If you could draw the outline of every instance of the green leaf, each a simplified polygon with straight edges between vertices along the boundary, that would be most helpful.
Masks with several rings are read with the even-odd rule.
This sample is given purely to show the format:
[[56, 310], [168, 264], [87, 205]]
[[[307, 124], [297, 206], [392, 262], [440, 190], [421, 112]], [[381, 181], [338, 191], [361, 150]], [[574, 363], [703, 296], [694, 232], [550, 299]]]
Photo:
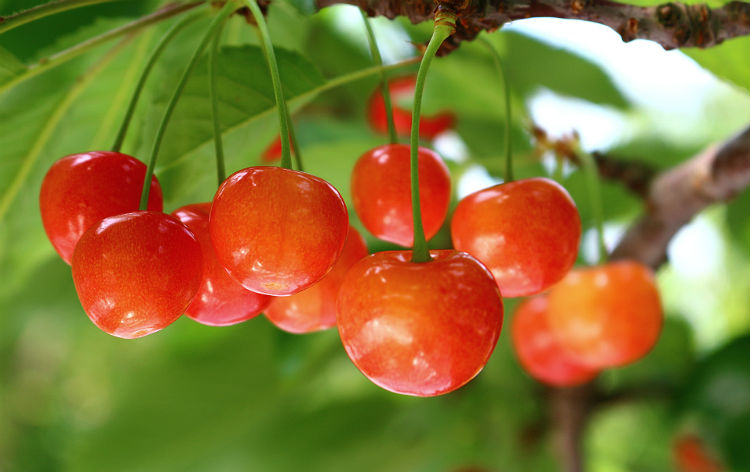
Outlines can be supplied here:
[[750, 37], [746, 36], [725, 41], [717, 46], [705, 49], [691, 48], [684, 48], [680, 50], [688, 55], [703, 67], [718, 77], [750, 92]]
[[23, 73], [28, 68], [20, 60], [4, 48], [0, 47], [0, 85]]

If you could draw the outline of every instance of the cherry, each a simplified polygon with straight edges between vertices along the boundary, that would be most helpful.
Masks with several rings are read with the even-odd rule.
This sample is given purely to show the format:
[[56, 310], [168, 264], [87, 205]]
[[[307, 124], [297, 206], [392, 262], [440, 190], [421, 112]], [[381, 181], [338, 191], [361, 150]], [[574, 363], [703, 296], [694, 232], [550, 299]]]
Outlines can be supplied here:
[[581, 361], [595, 368], [622, 366], [633, 362], [646, 355], [656, 342], [661, 329], [663, 318], [659, 294], [652, 272], [648, 267], [633, 261], [617, 261], [602, 266], [573, 270], [558, 284], [549, 291], [548, 317], [551, 329], [561, 343]]
[[277, 167], [260, 167], [241, 169], [223, 182], [215, 196], [209, 220], [209, 230], [217, 258], [233, 278], [248, 289], [263, 294], [281, 296], [294, 294], [316, 283], [331, 269], [342, 251], [348, 230], [348, 213], [342, 198], [335, 188], [324, 180], [306, 173]]
[[208, 226], [211, 203], [199, 203], [184, 206], [171, 213], [191, 230], [200, 244], [203, 257], [203, 276], [201, 286], [185, 313], [189, 317], [203, 324], [211, 326], [227, 326], [245, 321], [258, 315], [271, 303], [272, 297], [247, 290], [229, 276], [226, 270], [217, 260], [210, 238]]
[[[135, 158], [118, 152], [102, 151], [95, 151], [66, 156], [55, 162], [48, 171], [43, 180], [40, 193], [40, 206], [42, 221], [47, 235], [55, 249], [64, 261], [70, 265], [75, 247], [79, 239], [88, 228], [103, 218], [137, 210], [139, 206], [141, 191], [146, 173], [146, 166]], [[148, 203], [148, 210], [162, 211], [162, 192], [155, 175], [151, 181], [150, 197]]]
[[543, 295], [526, 300], [520, 304], [516, 310], [512, 326], [512, 339], [518, 359], [525, 370], [533, 377], [548, 384], [561, 387], [574, 386], [590, 381], [598, 374], [596, 370], [583, 364], [565, 350], [560, 344], [550, 329], [547, 317], [548, 299]]
[[[354, 167], [351, 179], [352, 198], [355, 210], [363, 224], [372, 234], [381, 239], [404, 246], [410, 247], [413, 243], [413, 221], [411, 195], [410, 166], [410, 146], [401, 144], [390, 144], [374, 148], [361, 156]], [[445, 219], [450, 201], [450, 177], [448, 169], [436, 153], [420, 146], [418, 153], [420, 200], [425, 235], [428, 240], [437, 233]]]
[[[410, 135], [412, 119], [412, 110], [398, 106], [399, 101], [407, 100], [414, 96], [416, 81], [416, 76], [406, 76], [408, 77], [397, 78], [389, 81], [389, 89], [392, 99], [393, 118], [396, 131], [399, 135]], [[454, 127], [455, 121], [455, 115], [450, 112], [441, 112], [431, 116], [422, 115], [420, 118], [419, 133], [422, 138], [432, 140], [439, 134]], [[377, 131], [383, 133], [387, 133], [387, 117], [384, 99], [380, 87], [373, 92], [370, 99], [368, 113], [370, 125]]]
[[367, 255], [368, 251], [365, 241], [355, 228], [350, 227], [342, 253], [331, 271], [316, 284], [292, 296], [275, 298], [265, 312], [266, 317], [279, 328], [294, 333], [306, 333], [330, 328], [336, 324], [336, 304], [338, 292], [348, 270], [358, 261]]
[[727, 469], [720, 462], [715, 459], [707, 446], [701, 438], [693, 434], [684, 434], [677, 438], [673, 444], [672, 451], [675, 463], [677, 467], [677, 472], [720, 472]]
[[431, 251], [432, 260], [425, 263], [411, 263], [411, 251], [393, 251], [376, 253], [359, 261], [350, 269], [340, 290], [338, 301], [338, 327], [345, 350], [358, 369], [374, 383], [390, 391], [415, 396], [434, 396], [450, 392], [464, 385], [477, 375], [487, 362], [497, 342], [502, 327], [503, 309], [499, 291], [491, 275], [483, 265], [468, 254], [450, 250]]
[[181, 316], [199, 288], [203, 271], [200, 245], [188, 228], [175, 218], [160, 212], [138, 211], [104, 218], [87, 230], [80, 239], [73, 254], [72, 276], [81, 303], [89, 318], [103, 331], [121, 338], [138, 338], [162, 329]]
[[451, 231], [454, 248], [470, 253], [488, 267], [492, 273], [504, 297], [518, 297], [536, 294], [562, 279], [576, 261], [581, 231], [580, 218], [573, 200], [564, 188], [552, 180], [544, 178], [531, 178], [497, 185], [476, 192], [462, 199], [457, 206], [452, 218]]

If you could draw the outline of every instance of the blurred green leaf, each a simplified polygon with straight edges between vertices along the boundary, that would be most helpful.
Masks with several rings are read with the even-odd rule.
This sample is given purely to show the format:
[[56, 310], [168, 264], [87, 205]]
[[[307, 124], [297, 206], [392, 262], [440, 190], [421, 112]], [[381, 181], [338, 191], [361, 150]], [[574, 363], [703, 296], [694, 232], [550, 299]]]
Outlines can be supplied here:
[[20, 60], [4, 48], [0, 47], [0, 85], [6, 82], [25, 71], [27, 67]]
[[680, 49], [706, 69], [718, 77], [746, 90], [750, 90], [750, 45], [750, 37], [745, 36], [724, 41], [719, 45], [707, 49], [689, 48]]

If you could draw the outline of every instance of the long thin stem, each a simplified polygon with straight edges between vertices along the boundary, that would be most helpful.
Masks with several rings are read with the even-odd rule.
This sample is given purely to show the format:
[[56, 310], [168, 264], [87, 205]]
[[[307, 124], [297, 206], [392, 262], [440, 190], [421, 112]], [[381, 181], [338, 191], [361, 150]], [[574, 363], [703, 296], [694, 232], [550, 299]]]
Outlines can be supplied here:
[[175, 107], [198, 60], [207, 46], [209, 42], [227, 17], [235, 11], [237, 7], [234, 2], [228, 1], [219, 12], [212, 20], [208, 28], [191, 58], [175, 90], [168, 103], [163, 117], [156, 134], [144, 181], [140, 204], [140, 210], [146, 210], [147, 206], [151, 180], [159, 151], [167, 126]]
[[505, 142], [505, 183], [514, 180], [512, 163], [513, 161], [511, 135], [511, 123], [512, 117], [510, 93], [510, 89], [506, 72], [499, 54], [490, 41], [484, 38], [480, 38], [480, 41], [487, 47], [490, 52], [503, 84], [503, 88], [505, 107], [505, 124], [504, 128]]
[[215, 35], [209, 53], [209, 94], [211, 105], [211, 112], [213, 127], [213, 132], [217, 170], [217, 177], [219, 186], [226, 178], [226, 173], [224, 159], [223, 146], [219, 116], [218, 101], [218, 97], [216, 88], [218, 47], [221, 39], [221, 32], [225, 23], [222, 23]]
[[112, 147], [112, 151], [120, 151], [128, 130], [133, 115], [144, 86], [151, 71], [166, 47], [177, 34], [187, 25], [203, 15], [203, 12], [197, 12], [184, 18], [170, 28], [166, 34], [161, 39], [151, 54], [146, 64], [136, 85], [114, 143]]
[[49, 142], [53, 134], [71, 106], [75, 103], [79, 97], [107, 66], [124, 48], [132, 40], [134, 36], [126, 36], [88, 69], [81, 74], [56, 107], [47, 120], [34, 142], [32, 147], [23, 159], [22, 164], [12, 181], [4, 190], [0, 199], [0, 222], [13, 202], [16, 196], [23, 186], [34, 165]]
[[291, 142], [291, 146], [296, 165], [298, 171], [304, 171], [303, 161], [302, 160], [301, 149], [297, 140], [295, 129], [292, 120], [290, 112], [287, 107], [287, 120], [289, 124], [289, 138]]
[[30, 22], [61, 12], [90, 5], [115, 1], [118, 0], [56, 0], [44, 4], [38, 5], [11, 15], [0, 17], [0, 34]]
[[205, 3], [204, 1], [195, 1], [190, 3], [169, 5], [156, 12], [114, 29], [89, 39], [69, 48], [42, 59], [35, 64], [28, 66], [25, 72], [17, 75], [0, 86], [0, 94], [21, 83], [63, 63], [67, 62], [96, 47], [112, 39], [125, 35], [189, 10]]
[[598, 264], [606, 263], [608, 256], [604, 235], [603, 220], [603, 209], [600, 186], [600, 178], [597, 166], [592, 156], [581, 149], [578, 154], [583, 166], [583, 169], [586, 177], [589, 196], [589, 200], [596, 228], [599, 251]]
[[285, 101], [278, 67], [269, 32], [263, 14], [255, 0], [242, 0], [249, 7], [257, 25], [260, 38], [271, 77], [278, 112], [282, 153], [281, 166], [288, 169], [292, 168], [289, 140], [289, 131], [288, 110]]
[[[387, 75], [384, 70], [381, 73], [381, 89], [385, 107], [389, 139], [391, 144], [395, 144], [399, 141], [395, 126], [392, 109], [390, 91], [388, 83]], [[377, 44], [371, 24], [363, 9], [359, 9], [366, 29], [371, 54], [376, 65], [382, 66], [383, 62]]]
[[433, 58], [443, 41], [449, 37], [455, 30], [455, 14], [439, 9], [435, 15], [434, 28], [433, 33], [422, 59], [417, 76], [414, 97], [410, 146], [411, 182], [411, 189], [414, 229], [412, 262], [418, 263], [430, 261], [430, 256], [424, 232], [421, 214], [418, 167], [419, 127], [422, 97], [426, 75]]

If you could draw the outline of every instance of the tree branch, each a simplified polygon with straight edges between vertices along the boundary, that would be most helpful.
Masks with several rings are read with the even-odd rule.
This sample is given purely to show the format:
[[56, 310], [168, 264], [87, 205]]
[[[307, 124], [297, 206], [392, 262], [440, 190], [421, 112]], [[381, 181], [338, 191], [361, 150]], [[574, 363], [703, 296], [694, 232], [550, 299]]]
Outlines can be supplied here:
[[[443, 4], [451, 7], [457, 12], [459, 19], [455, 33], [446, 43], [445, 53], [456, 48], [461, 41], [474, 39], [481, 31], [493, 31], [508, 21], [533, 17], [550, 17], [585, 20], [600, 23], [613, 28], [626, 42], [636, 39], [648, 39], [659, 43], [666, 49], [685, 47], [705, 48], [714, 46], [727, 39], [750, 34], [750, 2], [734, 1], [713, 9], [704, 4], [689, 5], [671, 2], [656, 6], [642, 7], [619, 3], [609, 0], [445, 0]], [[405, 16], [415, 23], [431, 19], [436, 2], [431, 0], [317, 0], [318, 8], [344, 3], [359, 6], [371, 16], [385, 16], [392, 19], [398, 16]]]
[[682, 164], [659, 175], [651, 183], [646, 204], [646, 212], [627, 232], [613, 252], [612, 259], [620, 259], [627, 258], [639, 261], [655, 269], [666, 261], [666, 249], [669, 242], [679, 229], [686, 224], [698, 213], [711, 204], [726, 201], [750, 185], [750, 127], [721, 146], [712, 146]]

